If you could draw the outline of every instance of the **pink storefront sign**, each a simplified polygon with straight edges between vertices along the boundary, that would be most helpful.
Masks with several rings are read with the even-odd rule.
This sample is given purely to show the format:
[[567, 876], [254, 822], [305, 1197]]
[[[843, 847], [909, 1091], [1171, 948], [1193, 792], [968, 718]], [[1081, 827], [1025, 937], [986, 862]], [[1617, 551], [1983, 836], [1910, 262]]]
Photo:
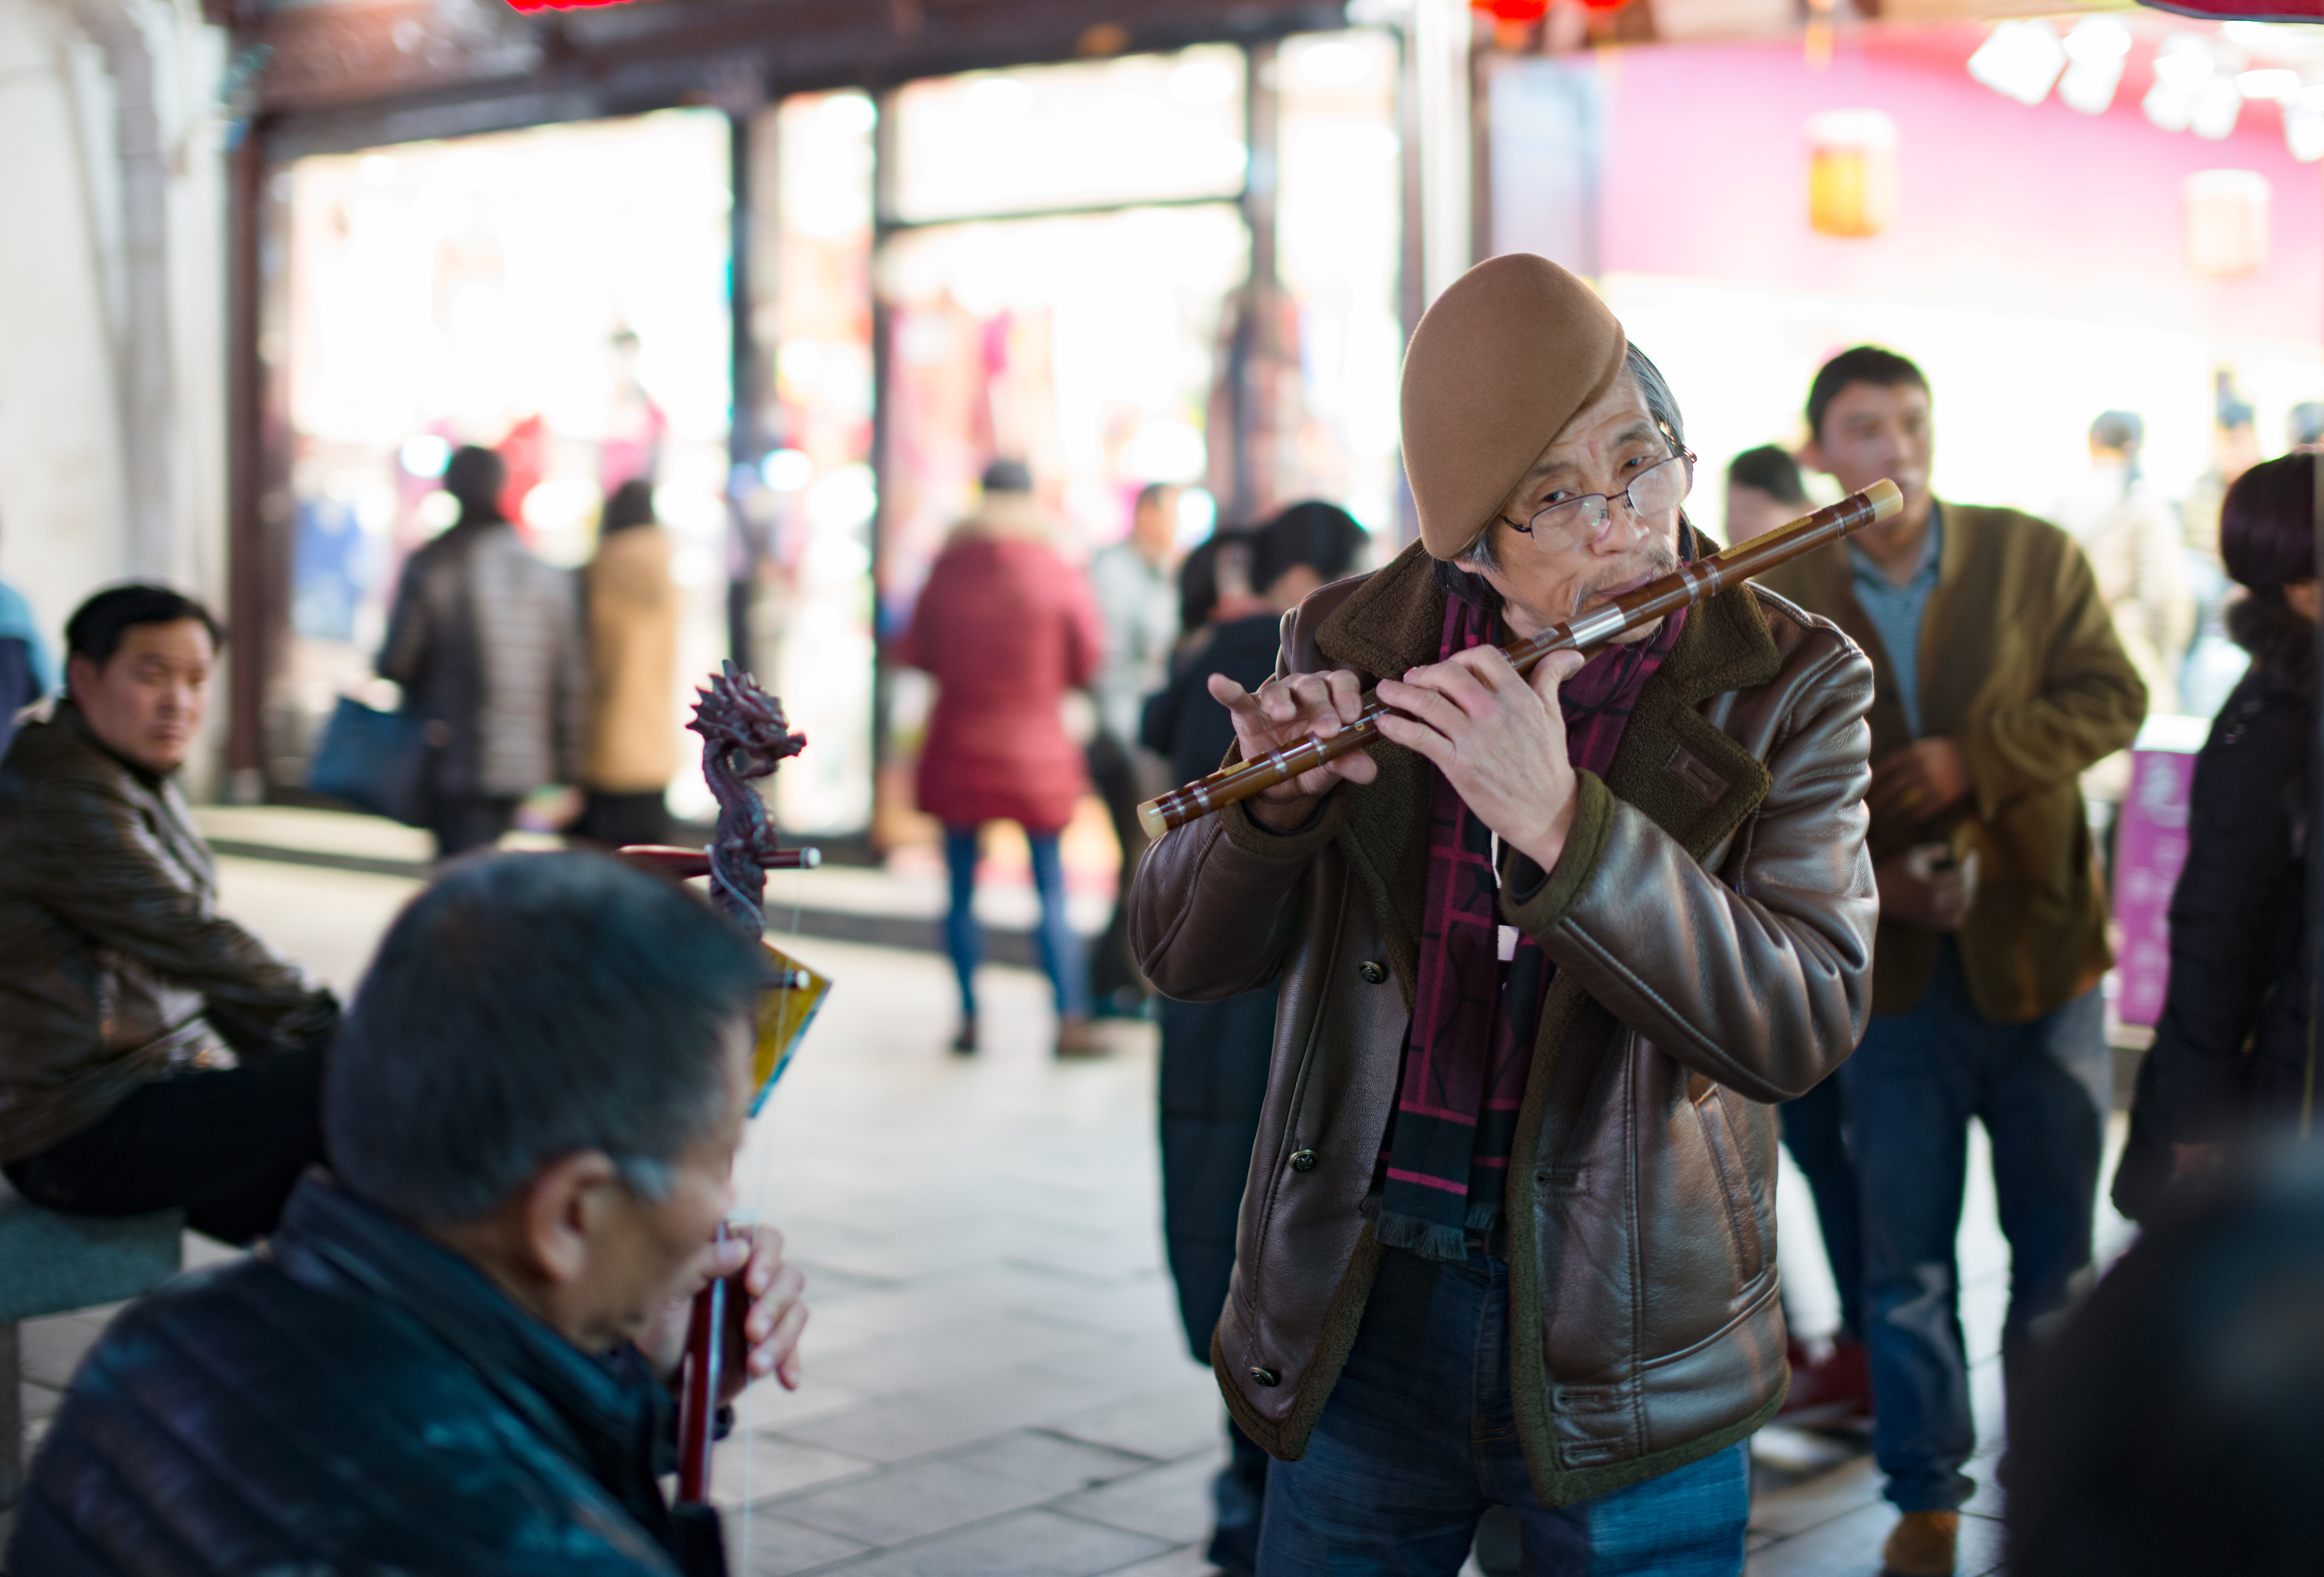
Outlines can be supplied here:
[[2121, 1023], [2151, 1027], [2160, 1019], [2168, 987], [2170, 961], [2169, 907], [2186, 854], [2190, 798], [2198, 752], [2209, 729], [2203, 719], [2157, 715], [2144, 726], [2132, 753], [2132, 778], [2116, 830], [2114, 913], [2121, 933], [2116, 1012]]

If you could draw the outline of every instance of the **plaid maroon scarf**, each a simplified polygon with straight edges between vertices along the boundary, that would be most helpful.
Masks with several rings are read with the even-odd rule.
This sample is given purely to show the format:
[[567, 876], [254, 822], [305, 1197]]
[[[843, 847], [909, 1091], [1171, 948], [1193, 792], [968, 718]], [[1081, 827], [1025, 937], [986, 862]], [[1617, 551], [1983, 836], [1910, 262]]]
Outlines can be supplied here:
[[[1380, 1241], [1443, 1260], [1464, 1258], [1466, 1231], [1491, 1227], [1500, 1215], [1510, 1152], [1542, 1007], [1554, 967], [1530, 936], [1517, 935], [1513, 957], [1502, 959], [1492, 835], [1432, 764], [1429, 857], [1414, 1010], [1405, 1048], [1398, 1103], [1383, 1145], [1373, 1201], [1367, 1201]], [[1645, 684], [1674, 645], [1685, 614], [1681, 610], [1646, 641], [1609, 648], [1591, 659], [1560, 688], [1572, 764], [1604, 776]], [[1455, 597], [1448, 600], [1439, 659], [1498, 638], [1499, 619]]]

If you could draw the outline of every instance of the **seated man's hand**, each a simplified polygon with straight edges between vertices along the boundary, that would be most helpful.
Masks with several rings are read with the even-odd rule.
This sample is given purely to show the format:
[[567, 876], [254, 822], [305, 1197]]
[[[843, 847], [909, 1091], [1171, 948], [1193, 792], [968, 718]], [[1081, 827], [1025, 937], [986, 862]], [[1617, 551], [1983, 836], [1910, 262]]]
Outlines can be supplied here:
[[[1225, 675], [1214, 673], [1207, 680], [1208, 694], [1229, 709], [1243, 760], [1256, 760], [1314, 736], [1329, 739], [1357, 720], [1361, 711], [1360, 683], [1351, 670], [1272, 678], [1253, 693]], [[1261, 792], [1244, 802], [1252, 817], [1277, 832], [1296, 829], [1314, 815], [1317, 799], [1340, 781], [1370, 783], [1378, 770], [1368, 755], [1358, 751]]]
[[689, 1283], [686, 1293], [665, 1303], [636, 1342], [653, 1372], [666, 1385], [675, 1385], [684, 1358], [694, 1294], [711, 1280], [741, 1272], [752, 1303], [744, 1323], [744, 1361], [740, 1367], [729, 1364], [723, 1373], [721, 1404], [730, 1401], [752, 1380], [771, 1374], [788, 1390], [798, 1388], [800, 1371], [798, 1346], [808, 1313], [803, 1300], [805, 1275], [783, 1259], [783, 1237], [776, 1228], [761, 1225], [706, 1249], [699, 1278]]
[[1921, 844], [1877, 863], [1875, 872], [1882, 918], [1931, 931], [1950, 932], [1959, 928], [1975, 903], [1978, 860], [1974, 852], [1957, 864], [1939, 862], [1950, 859], [1950, 846], [1940, 844]]
[[1954, 741], [1941, 736], [1918, 740], [1885, 758], [1874, 767], [1866, 802], [1876, 827], [1910, 828], [1924, 823], [1967, 798], [1972, 788], [1966, 759]]

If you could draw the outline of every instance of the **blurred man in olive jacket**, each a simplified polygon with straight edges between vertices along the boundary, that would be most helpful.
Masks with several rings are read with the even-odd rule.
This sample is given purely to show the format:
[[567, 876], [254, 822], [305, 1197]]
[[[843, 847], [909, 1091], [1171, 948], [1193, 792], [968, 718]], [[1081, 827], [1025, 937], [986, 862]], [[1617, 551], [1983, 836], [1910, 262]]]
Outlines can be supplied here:
[[1971, 1117], [1990, 1134], [2000, 1217], [2012, 1250], [2012, 1301], [2003, 1336], [2006, 1363], [2020, 1359], [2037, 1321], [2059, 1309], [2091, 1258], [2094, 1204], [2112, 1078], [2098, 983], [2110, 963], [2098, 871], [2078, 781], [2084, 769], [2133, 742], [2146, 700], [2083, 553], [2061, 529], [2012, 510], [1941, 504], [1931, 493], [1932, 415], [1926, 378], [1902, 355], [1864, 346], [1838, 355], [1817, 374], [1807, 403], [1812, 441], [1803, 457], [1852, 491], [1890, 476], [1904, 494], [1898, 516], [1770, 573], [1765, 583], [1852, 634], [1875, 667], [1869, 838], [1880, 899], [1871, 1027], [1840, 1074], [1863, 1195], [1866, 1321], [1877, 1406], [1876, 1452], [1901, 1518], [1886, 1551], [1889, 1569], [1906, 1577], [1952, 1572], [1959, 1510], [1975, 1487], [1960, 1470], [1975, 1446], [1954, 1259]]

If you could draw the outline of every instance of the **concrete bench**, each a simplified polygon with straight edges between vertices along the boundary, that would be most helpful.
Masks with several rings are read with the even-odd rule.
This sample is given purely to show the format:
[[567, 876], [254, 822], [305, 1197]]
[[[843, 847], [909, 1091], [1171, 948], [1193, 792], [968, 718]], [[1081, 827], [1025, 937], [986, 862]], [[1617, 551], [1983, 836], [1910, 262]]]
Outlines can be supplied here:
[[30, 1204], [0, 1179], [0, 1511], [15, 1505], [23, 1482], [24, 1427], [19, 1322], [127, 1300], [180, 1269], [182, 1213], [172, 1211], [130, 1218], [102, 1218], [59, 1213]]

